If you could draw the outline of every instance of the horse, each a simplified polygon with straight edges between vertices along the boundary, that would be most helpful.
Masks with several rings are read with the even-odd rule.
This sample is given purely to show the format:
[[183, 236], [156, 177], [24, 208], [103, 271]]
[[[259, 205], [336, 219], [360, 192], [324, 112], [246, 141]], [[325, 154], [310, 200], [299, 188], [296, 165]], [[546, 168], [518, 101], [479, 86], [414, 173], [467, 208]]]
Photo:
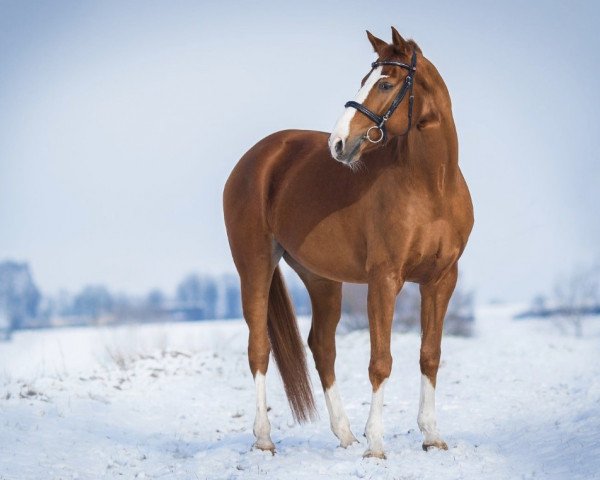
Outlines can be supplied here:
[[377, 57], [353, 101], [347, 103], [331, 134], [319, 131], [283, 130], [265, 137], [244, 154], [230, 174], [223, 192], [224, 219], [232, 256], [240, 278], [243, 315], [249, 329], [248, 359], [256, 390], [255, 448], [275, 452], [267, 410], [265, 380], [271, 349], [280, 372], [294, 419], [301, 423], [315, 419], [316, 413], [302, 340], [278, 263], [283, 259], [296, 272], [308, 290], [312, 308], [312, 320], [308, 341], [323, 389], [332, 431], [344, 448], [356, 442], [336, 383], [335, 368], [336, 351], [335, 334], [341, 315], [342, 282], [368, 284], [367, 306], [371, 349], [368, 373], [372, 389], [372, 398], [365, 434], [369, 445], [363, 456], [385, 458], [382, 415], [385, 384], [392, 370], [391, 337], [395, 300], [405, 281], [419, 284], [421, 299], [420, 398], [417, 422], [423, 436], [423, 449], [448, 449], [437, 428], [435, 409], [435, 391], [445, 313], [457, 281], [457, 264], [465, 247], [474, 222], [473, 208], [468, 188], [458, 164], [458, 142], [448, 89], [434, 65], [426, 59], [415, 41], [404, 39], [393, 26], [390, 44], [366, 32]]

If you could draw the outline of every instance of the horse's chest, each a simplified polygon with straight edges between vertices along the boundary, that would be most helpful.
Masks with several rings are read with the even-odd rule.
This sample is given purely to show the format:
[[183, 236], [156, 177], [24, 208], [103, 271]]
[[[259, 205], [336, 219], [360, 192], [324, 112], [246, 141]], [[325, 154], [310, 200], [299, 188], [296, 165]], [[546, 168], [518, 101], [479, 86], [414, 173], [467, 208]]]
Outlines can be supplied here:
[[368, 238], [368, 265], [377, 265], [383, 263], [392, 264], [405, 275], [407, 280], [422, 282], [434, 277], [456, 261], [462, 249], [461, 241], [451, 217], [447, 216], [433, 216], [431, 211], [423, 211], [407, 209], [403, 212], [394, 212], [379, 218], [375, 218], [370, 229], [372, 233]]

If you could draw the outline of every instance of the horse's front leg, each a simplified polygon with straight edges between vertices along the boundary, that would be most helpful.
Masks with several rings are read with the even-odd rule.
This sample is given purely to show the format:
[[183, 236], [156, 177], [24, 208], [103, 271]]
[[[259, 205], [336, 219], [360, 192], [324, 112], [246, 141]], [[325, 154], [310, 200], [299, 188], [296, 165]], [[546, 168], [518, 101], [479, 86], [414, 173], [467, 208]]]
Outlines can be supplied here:
[[369, 376], [372, 386], [372, 401], [368, 420], [366, 425], [365, 432], [368, 442], [368, 448], [364, 455], [366, 457], [372, 457], [385, 458], [383, 443], [383, 421], [382, 417], [384, 394], [384, 385], [391, 372], [392, 358], [390, 349], [392, 324], [395, 301], [397, 295], [404, 281], [392, 273], [386, 272], [375, 275], [370, 279], [368, 287], [368, 312], [370, 332], [371, 354], [369, 369]]
[[444, 319], [450, 298], [454, 290], [457, 279], [457, 268], [456, 263], [444, 276], [432, 283], [421, 285], [421, 316], [422, 338], [420, 356], [421, 380], [421, 389], [418, 418], [418, 425], [424, 436], [423, 449], [427, 450], [432, 447], [447, 450], [447, 444], [442, 439], [437, 428], [435, 408], [435, 392], [437, 373], [440, 361], [443, 326]]

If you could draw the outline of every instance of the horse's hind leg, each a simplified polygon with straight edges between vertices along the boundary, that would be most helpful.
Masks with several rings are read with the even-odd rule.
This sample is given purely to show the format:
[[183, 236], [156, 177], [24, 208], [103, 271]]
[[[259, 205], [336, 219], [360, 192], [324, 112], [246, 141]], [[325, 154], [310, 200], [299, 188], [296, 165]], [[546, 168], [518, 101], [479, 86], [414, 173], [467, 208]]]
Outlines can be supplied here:
[[421, 316], [422, 338], [420, 355], [421, 381], [421, 389], [418, 418], [419, 427], [424, 436], [423, 446], [424, 450], [434, 447], [446, 450], [448, 445], [442, 440], [437, 428], [435, 409], [435, 390], [437, 373], [440, 360], [443, 323], [449, 301], [456, 285], [457, 277], [457, 268], [456, 263], [442, 278], [430, 284], [421, 285]]
[[253, 250], [242, 257], [239, 250], [235, 251], [234, 256], [240, 277], [243, 314], [249, 329], [248, 352], [249, 365], [255, 381], [256, 393], [256, 414], [253, 431], [256, 438], [255, 447], [264, 450], [268, 450], [274, 453], [275, 447], [270, 436], [270, 423], [268, 419], [267, 410], [265, 377], [269, 363], [270, 345], [267, 320], [269, 293], [273, 273], [281, 255], [281, 249], [275, 243], [265, 239], [263, 248], [258, 249], [253, 244]]
[[330, 425], [334, 434], [340, 441], [340, 446], [345, 448], [357, 441], [351, 431], [349, 421], [344, 409], [337, 385], [335, 381], [335, 370], [334, 366], [336, 356], [335, 333], [341, 314], [342, 284], [319, 276], [307, 270], [286, 254], [284, 259], [298, 274], [309, 292], [312, 308], [312, 323], [308, 341], [323, 388], [330, 419]]

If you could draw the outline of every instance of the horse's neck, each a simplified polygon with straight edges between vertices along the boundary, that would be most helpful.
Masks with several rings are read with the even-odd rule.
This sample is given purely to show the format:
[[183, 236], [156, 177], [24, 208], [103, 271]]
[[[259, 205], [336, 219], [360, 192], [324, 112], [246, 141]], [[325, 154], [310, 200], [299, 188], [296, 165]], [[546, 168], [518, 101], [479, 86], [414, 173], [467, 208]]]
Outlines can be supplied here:
[[440, 124], [420, 130], [416, 129], [396, 149], [395, 154], [402, 158], [397, 158], [397, 164], [402, 165], [404, 177], [407, 171], [414, 180], [425, 184], [429, 190], [442, 194], [453, 185], [458, 173], [458, 144], [454, 122], [451, 113], [447, 115], [440, 115]]

